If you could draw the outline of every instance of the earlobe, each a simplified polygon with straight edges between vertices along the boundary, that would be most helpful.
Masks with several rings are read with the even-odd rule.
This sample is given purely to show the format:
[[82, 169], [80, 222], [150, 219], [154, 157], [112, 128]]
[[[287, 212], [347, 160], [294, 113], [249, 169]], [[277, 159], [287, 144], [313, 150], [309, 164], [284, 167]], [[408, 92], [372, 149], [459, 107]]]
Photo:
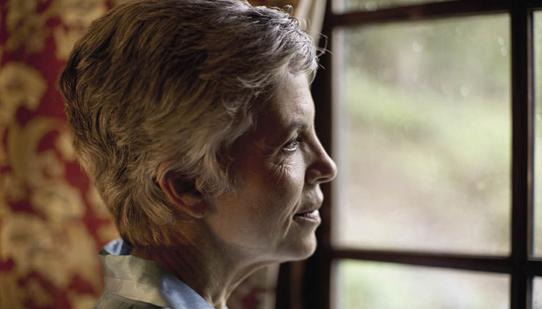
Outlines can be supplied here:
[[173, 172], [166, 172], [158, 182], [159, 186], [170, 203], [178, 207], [179, 210], [195, 219], [200, 219], [204, 217], [206, 207], [203, 199], [201, 193], [196, 190], [193, 184], [184, 180]]

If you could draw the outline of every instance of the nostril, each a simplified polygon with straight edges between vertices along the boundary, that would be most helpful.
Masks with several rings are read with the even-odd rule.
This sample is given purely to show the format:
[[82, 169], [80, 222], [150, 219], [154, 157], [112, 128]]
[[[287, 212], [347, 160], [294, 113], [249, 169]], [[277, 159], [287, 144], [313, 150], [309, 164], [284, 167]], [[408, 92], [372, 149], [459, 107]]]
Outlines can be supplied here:
[[314, 163], [307, 171], [307, 181], [312, 184], [316, 184], [328, 182], [332, 181], [336, 176], [337, 172], [337, 168], [335, 162], [325, 153], [322, 159]]
[[335, 163], [332, 159], [328, 157], [328, 161], [326, 165], [325, 169], [322, 173], [322, 178], [320, 182], [329, 182], [333, 180], [336, 176], [337, 172], [336, 164]]

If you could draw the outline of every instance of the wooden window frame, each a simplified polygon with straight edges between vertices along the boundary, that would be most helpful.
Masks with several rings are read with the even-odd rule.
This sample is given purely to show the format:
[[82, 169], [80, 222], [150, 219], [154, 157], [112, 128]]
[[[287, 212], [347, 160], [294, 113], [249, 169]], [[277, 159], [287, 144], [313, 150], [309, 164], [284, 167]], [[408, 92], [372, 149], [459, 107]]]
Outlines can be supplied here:
[[[534, 276], [542, 276], [542, 259], [533, 256], [534, 133], [534, 84], [533, 13], [537, 10], [542, 10], [542, 0], [462, 0], [403, 6], [372, 11], [351, 11], [343, 13], [334, 13], [331, 8], [332, 0], [328, 0], [323, 30], [325, 47], [335, 53], [338, 46], [333, 46], [333, 30], [337, 28], [379, 24], [391, 22], [406, 22], [503, 13], [507, 13], [510, 18], [511, 52], [511, 121], [512, 125], [511, 200], [511, 253], [507, 256], [464, 255], [418, 251], [349, 249], [333, 248], [331, 238], [334, 191], [332, 184], [322, 186], [326, 199], [322, 211], [322, 224], [318, 231], [318, 250], [308, 261], [283, 264], [280, 271], [276, 305], [276, 309], [333, 309], [331, 293], [332, 289], [332, 263], [342, 259], [387, 262], [403, 265], [413, 265], [504, 274], [510, 275], [510, 309], [532, 309], [532, 284]], [[320, 57], [323, 68], [319, 72], [312, 89], [314, 98], [317, 102], [316, 119], [318, 134], [325, 148], [333, 155], [337, 119], [333, 109], [337, 106], [336, 84], [339, 80], [330, 52]]]

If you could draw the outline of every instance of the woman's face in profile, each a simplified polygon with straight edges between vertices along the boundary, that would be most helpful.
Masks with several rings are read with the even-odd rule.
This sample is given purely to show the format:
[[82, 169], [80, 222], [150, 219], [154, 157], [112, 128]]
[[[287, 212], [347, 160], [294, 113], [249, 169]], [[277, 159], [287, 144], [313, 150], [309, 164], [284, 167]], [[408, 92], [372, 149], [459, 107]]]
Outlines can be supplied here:
[[275, 98], [258, 117], [255, 129], [239, 139], [234, 146], [232, 173], [236, 178], [235, 190], [221, 195], [209, 201], [210, 210], [206, 219], [210, 230], [220, 242], [242, 254], [268, 261], [281, 261], [307, 258], [316, 248], [315, 230], [320, 223], [319, 209], [324, 199], [319, 184], [333, 179], [336, 173], [336, 166], [322, 147], [315, 133], [314, 126], [314, 104], [310, 94], [308, 82], [305, 75], [288, 75], [280, 84]]

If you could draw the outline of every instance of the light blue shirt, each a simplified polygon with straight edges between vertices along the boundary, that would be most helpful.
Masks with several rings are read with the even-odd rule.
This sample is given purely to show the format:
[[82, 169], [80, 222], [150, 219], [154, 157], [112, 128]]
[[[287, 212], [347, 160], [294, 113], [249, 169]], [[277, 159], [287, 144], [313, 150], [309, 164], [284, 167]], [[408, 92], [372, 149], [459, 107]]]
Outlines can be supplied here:
[[160, 308], [183, 309], [215, 309], [208, 302], [182, 281], [166, 271], [154, 262], [130, 255], [132, 248], [120, 238], [107, 244], [100, 253], [104, 267], [105, 277], [105, 288], [102, 296], [95, 308]]

